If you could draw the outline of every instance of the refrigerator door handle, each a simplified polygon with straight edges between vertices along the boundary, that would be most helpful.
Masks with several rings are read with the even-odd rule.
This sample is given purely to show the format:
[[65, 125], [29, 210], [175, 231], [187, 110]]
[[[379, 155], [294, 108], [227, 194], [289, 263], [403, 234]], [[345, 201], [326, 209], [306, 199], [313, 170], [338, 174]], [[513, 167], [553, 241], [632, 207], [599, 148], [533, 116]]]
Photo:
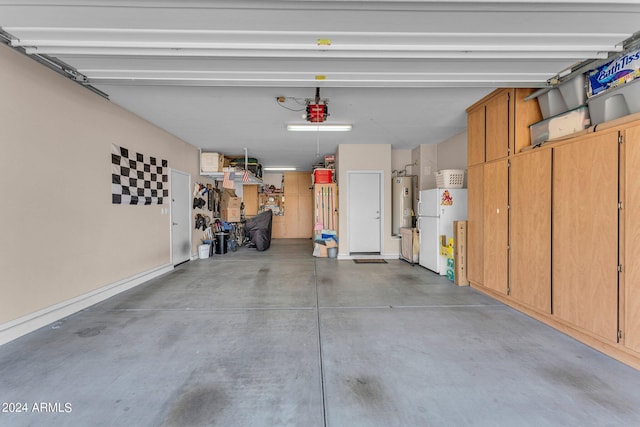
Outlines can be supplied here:
[[421, 207], [422, 203], [420, 200], [418, 203], [418, 216], [422, 216], [422, 209]]
[[423, 218], [419, 216], [417, 219], [416, 227], [419, 231], [421, 228], [421, 218]]

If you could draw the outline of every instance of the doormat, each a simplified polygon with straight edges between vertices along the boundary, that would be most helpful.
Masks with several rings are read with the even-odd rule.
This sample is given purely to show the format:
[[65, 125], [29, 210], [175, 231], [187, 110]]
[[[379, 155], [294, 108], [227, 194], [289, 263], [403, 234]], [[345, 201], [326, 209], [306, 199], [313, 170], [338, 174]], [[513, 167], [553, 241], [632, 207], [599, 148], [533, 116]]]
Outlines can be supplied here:
[[354, 263], [358, 264], [381, 263], [387, 263], [387, 261], [383, 259], [353, 259]]

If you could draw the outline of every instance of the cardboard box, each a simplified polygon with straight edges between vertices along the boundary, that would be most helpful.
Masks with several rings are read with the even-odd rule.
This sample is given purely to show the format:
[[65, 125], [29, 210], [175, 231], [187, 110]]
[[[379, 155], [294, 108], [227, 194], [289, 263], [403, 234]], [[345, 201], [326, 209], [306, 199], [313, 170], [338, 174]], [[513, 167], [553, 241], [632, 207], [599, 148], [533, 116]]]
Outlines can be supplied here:
[[453, 221], [454, 233], [454, 284], [461, 286], [468, 286], [469, 282], [467, 276], [467, 221]]
[[241, 201], [242, 200], [238, 197], [233, 197], [222, 201], [221, 205], [221, 209], [240, 209]]
[[224, 189], [221, 196], [221, 210], [230, 209], [240, 209], [241, 202], [240, 198], [236, 196], [235, 190], [231, 189]]
[[224, 165], [224, 157], [222, 154], [213, 152], [202, 152], [200, 160], [200, 173], [207, 173], [222, 172]]
[[324, 240], [320, 241], [316, 240], [313, 256], [318, 257], [328, 257], [328, 249], [333, 247], [337, 247], [338, 245], [336, 241], [332, 239], [327, 239], [329, 240]]
[[222, 208], [221, 211], [221, 217], [223, 221], [230, 222], [239, 222], [240, 220], [240, 209], [239, 207], [237, 208]]

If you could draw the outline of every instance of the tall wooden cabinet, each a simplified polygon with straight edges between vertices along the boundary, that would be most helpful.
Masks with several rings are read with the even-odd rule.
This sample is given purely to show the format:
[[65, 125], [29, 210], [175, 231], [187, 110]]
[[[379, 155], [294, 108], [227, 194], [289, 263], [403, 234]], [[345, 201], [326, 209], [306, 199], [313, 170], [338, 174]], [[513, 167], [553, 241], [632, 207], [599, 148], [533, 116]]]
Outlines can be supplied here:
[[311, 172], [284, 172], [284, 198], [285, 196], [284, 235], [281, 237], [290, 238], [311, 238], [313, 235], [313, 192], [311, 188]]
[[552, 155], [551, 150], [538, 150], [511, 158], [509, 185], [510, 205], [509, 238], [509, 295], [516, 301], [545, 313], [551, 313], [551, 189]]
[[625, 332], [622, 337], [626, 346], [633, 351], [640, 353], [640, 265], [638, 261], [640, 253], [640, 125], [627, 129], [623, 134], [624, 164], [623, 185], [624, 191], [623, 204], [624, 244], [622, 248], [621, 258], [623, 262], [624, 289], [621, 289], [621, 294], [624, 300], [624, 311], [621, 317], [621, 328]]
[[552, 269], [553, 291], [553, 313], [561, 319], [613, 342], [617, 341], [618, 274], [618, 132], [610, 132], [603, 135], [596, 134], [582, 139], [579, 143], [566, 144], [553, 149], [553, 264]]
[[506, 295], [508, 286], [507, 276], [508, 272], [508, 160], [502, 160], [497, 162], [488, 163], [484, 164], [483, 197], [483, 270], [484, 286]]
[[481, 284], [484, 283], [483, 230], [484, 229], [483, 212], [484, 200], [483, 202], [484, 184], [484, 164], [479, 164], [468, 168], [467, 174], [468, 192], [467, 250], [467, 277], [469, 281]]

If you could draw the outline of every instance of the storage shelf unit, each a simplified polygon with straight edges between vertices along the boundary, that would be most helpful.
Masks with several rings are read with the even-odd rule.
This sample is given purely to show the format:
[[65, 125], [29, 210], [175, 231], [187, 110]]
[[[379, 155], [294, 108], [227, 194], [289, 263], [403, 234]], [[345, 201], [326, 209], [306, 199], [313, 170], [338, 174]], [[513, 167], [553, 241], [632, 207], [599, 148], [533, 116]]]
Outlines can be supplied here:
[[[640, 368], [640, 288], [640, 262], [637, 255], [640, 250], [640, 208], [638, 171], [640, 167], [640, 120], [609, 121], [561, 141], [545, 143], [540, 149], [520, 151], [529, 144], [529, 139], [522, 140], [523, 134], [508, 135], [513, 139], [508, 145], [505, 138], [498, 145], [501, 149], [499, 155], [489, 155], [488, 145], [497, 143], [482, 124], [488, 107], [481, 101], [469, 109], [469, 167], [468, 276], [473, 287], [629, 365]], [[493, 120], [493, 127], [501, 125], [510, 129], [511, 115]], [[485, 99], [498, 99], [493, 93]]]

